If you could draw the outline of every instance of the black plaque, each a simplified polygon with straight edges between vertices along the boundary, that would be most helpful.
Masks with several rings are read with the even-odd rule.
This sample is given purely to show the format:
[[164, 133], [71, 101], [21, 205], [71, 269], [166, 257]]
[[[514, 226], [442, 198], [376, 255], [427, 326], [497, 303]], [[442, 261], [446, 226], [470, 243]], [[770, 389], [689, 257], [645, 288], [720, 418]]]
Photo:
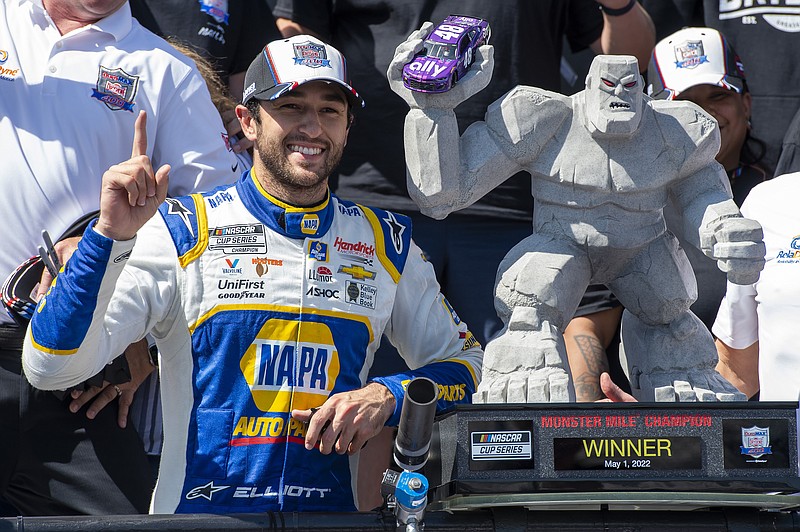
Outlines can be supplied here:
[[689, 491], [701, 493], [742, 493], [765, 494], [797, 493], [800, 489], [798, 469], [797, 403], [721, 403], [614, 403], [471, 405], [460, 406], [439, 418], [437, 425], [440, 435], [425, 472], [432, 480], [431, 500], [441, 500], [458, 495], [501, 494], [607, 491]]
[[635, 470], [639, 471], [656, 470], [698, 470], [702, 468], [702, 439], [698, 437], [636, 437], [578, 438], [554, 438], [554, 470]]

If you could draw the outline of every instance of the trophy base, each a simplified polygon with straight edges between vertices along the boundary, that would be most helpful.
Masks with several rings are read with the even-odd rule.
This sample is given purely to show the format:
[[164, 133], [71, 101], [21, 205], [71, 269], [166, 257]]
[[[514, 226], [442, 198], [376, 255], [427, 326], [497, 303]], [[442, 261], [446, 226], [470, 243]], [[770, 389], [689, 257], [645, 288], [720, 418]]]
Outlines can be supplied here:
[[497, 404], [460, 406], [437, 419], [430, 458], [423, 472], [430, 482], [429, 503], [432, 508], [451, 510], [501, 506], [518, 506], [542, 509], [557, 508], [640, 508], [644, 509], [735, 506], [783, 509], [800, 507], [800, 475], [798, 468], [797, 402], [667, 403]]

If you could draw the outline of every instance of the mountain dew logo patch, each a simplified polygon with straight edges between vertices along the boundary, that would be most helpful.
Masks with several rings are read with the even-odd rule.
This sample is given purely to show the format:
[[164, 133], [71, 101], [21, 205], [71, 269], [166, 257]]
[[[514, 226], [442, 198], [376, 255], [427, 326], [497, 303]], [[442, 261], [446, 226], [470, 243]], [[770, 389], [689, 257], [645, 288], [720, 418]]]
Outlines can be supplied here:
[[240, 361], [240, 368], [249, 387], [256, 406], [264, 412], [290, 412], [293, 408], [304, 409], [320, 406], [327, 398], [334, 387], [340, 370], [339, 356], [333, 341], [333, 336], [328, 326], [322, 323], [308, 322], [303, 323], [291, 320], [271, 319], [262, 328]]

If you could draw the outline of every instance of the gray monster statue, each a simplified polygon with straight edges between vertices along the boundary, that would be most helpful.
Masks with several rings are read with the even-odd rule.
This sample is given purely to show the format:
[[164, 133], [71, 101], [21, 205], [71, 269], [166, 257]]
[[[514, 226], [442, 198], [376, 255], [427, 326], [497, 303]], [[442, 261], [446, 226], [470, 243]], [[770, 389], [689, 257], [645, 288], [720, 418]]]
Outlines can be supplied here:
[[496, 309], [505, 326], [501, 334], [486, 346], [483, 377], [475, 402], [573, 402], [575, 397], [562, 334], [589, 283], [606, 283], [626, 308], [621, 331], [634, 395], [641, 400], [741, 400], [745, 397], [713, 369], [718, 357], [711, 334], [689, 309], [698, 292], [690, 263], [673, 235], [666, 230], [662, 211], [671, 194], [682, 211], [687, 235], [708, 256], [714, 258], [733, 284], [754, 283], [764, 265], [765, 250], [759, 223], [742, 217], [731, 197], [728, 179], [715, 157], [720, 145], [716, 121], [691, 102], [652, 100], [644, 95], [636, 58], [629, 56], [597, 56], [591, 65], [584, 90], [570, 97], [532, 87], [518, 86], [488, 107], [484, 121], [472, 124], [460, 137], [453, 108], [488, 85], [493, 67], [493, 47], [482, 45], [469, 72], [447, 93], [433, 94], [409, 91], [402, 83], [402, 68], [420, 48], [432, 25], [427, 23], [398, 48], [387, 73], [393, 90], [410, 105], [404, 132], [410, 194], [424, 214], [439, 219], [468, 206], [521, 169], [531, 174], [534, 200], [533, 234], [516, 245], [500, 264], [496, 282]]

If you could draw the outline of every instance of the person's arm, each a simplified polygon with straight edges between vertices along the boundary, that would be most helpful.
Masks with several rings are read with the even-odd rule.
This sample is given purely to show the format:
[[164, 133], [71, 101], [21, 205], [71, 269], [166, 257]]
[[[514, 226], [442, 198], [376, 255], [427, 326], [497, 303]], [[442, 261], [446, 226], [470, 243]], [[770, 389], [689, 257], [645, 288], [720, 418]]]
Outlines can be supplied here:
[[736, 349], [729, 346], [717, 338], [715, 341], [719, 358], [716, 368], [719, 373], [748, 397], [755, 395], [760, 389], [758, 370], [759, 351], [757, 342], [743, 349]]
[[577, 402], [592, 402], [605, 398], [600, 385], [600, 375], [609, 370], [609, 364], [606, 353], [606, 349], [614, 336], [620, 321], [623, 308], [619, 306], [583, 316], [573, 318], [564, 331], [564, 335], [570, 369], [575, 387]]
[[288, 38], [297, 35], [305, 34], [306, 35], [311, 35], [321, 39], [320, 35], [309, 28], [291, 20], [286, 18], [277, 18], [276, 22], [278, 29], [283, 37]]
[[459, 404], [470, 403], [481, 376], [483, 353], [480, 345], [441, 292], [432, 265], [424, 260], [420, 248], [411, 242], [407, 260], [398, 283], [391, 317], [384, 333], [396, 348], [410, 369], [395, 375], [375, 378], [374, 382], [382, 384], [390, 390], [395, 400], [395, 409], [386, 424], [398, 425], [407, 382], [416, 377], [427, 377], [437, 383], [440, 391], [437, 403], [437, 412]]
[[[132, 159], [111, 167], [103, 176], [99, 220], [87, 229], [65, 268], [38, 304], [25, 339], [23, 351], [23, 367], [33, 387], [48, 390], [66, 389], [80, 383], [101, 371], [107, 363], [144, 335], [170, 308], [176, 279], [169, 277], [170, 265], [176, 261], [175, 253], [170, 254], [171, 242], [161, 234], [146, 233], [147, 251], [154, 251], [152, 261], [139, 261], [138, 252], [144, 248], [134, 249], [135, 237], [144, 224], [151, 219], [166, 196], [169, 168], [166, 164], [155, 172], [146, 153], [146, 115], [142, 112], [136, 121]], [[148, 229], [157, 230], [157, 223], [148, 223]]]
[[604, 23], [601, 37], [591, 45], [592, 50], [599, 54], [621, 54], [632, 55], [636, 57], [641, 71], [646, 71], [652, 51], [655, 45], [655, 27], [648, 13], [638, 2], [628, 11], [620, 15], [612, 15], [613, 10], [624, 10], [629, 4], [629, 0], [597, 0], [604, 7], [603, 14]]

